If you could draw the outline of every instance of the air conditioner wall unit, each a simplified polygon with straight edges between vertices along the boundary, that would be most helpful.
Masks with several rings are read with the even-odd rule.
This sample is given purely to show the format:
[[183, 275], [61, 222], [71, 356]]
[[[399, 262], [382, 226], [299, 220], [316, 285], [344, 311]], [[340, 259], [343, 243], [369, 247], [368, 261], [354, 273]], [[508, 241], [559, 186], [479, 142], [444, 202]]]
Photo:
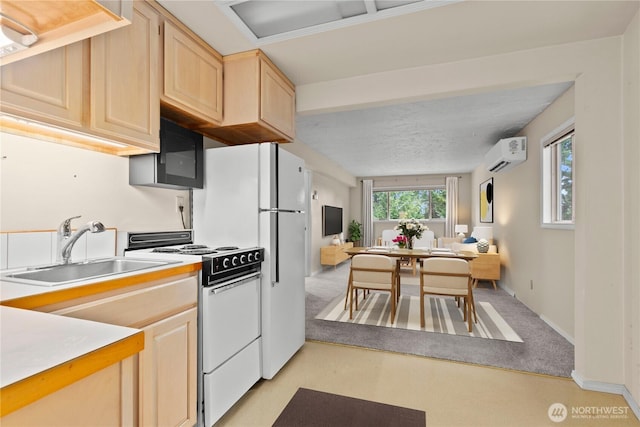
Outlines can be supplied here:
[[527, 137], [514, 137], [512, 138], [501, 139], [485, 154], [485, 163], [489, 171], [492, 172], [505, 171], [513, 168], [527, 159]]

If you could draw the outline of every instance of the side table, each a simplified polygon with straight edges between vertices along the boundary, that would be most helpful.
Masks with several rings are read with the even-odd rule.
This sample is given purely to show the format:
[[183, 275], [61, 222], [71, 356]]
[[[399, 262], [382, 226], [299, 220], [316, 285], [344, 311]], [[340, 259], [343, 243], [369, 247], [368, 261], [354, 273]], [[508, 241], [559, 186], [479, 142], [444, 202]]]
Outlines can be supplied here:
[[478, 257], [471, 262], [471, 274], [473, 282], [473, 287], [477, 286], [478, 282], [482, 280], [491, 281], [493, 286], [494, 290], [497, 288], [496, 284], [496, 280], [500, 280], [501, 273], [500, 268], [500, 257], [499, 253], [477, 253]]

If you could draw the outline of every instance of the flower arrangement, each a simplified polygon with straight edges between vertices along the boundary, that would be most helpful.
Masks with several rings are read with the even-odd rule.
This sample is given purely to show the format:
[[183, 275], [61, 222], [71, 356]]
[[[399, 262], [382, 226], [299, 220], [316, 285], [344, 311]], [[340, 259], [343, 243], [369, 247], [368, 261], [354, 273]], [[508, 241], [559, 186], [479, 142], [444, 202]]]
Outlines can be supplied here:
[[398, 247], [403, 248], [406, 246], [407, 242], [407, 237], [403, 235], [400, 235], [395, 238], [391, 241], [398, 245]]
[[429, 228], [421, 223], [417, 220], [412, 218], [413, 219], [400, 219], [397, 226], [395, 226], [394, 230], [399, 230], [402, 236], [406, 238], [406, 246], [411, 249], [413, 246], [413, 238], [419, 239], [422, 235], [423, 232], [429, 230]]

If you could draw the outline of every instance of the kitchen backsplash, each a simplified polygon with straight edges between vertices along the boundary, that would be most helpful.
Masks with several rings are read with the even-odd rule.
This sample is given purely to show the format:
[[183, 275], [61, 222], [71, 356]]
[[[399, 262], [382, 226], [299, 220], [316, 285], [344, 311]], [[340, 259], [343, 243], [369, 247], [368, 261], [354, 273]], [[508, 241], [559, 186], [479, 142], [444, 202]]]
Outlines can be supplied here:
[[[56, 231], [34, 231], [32, 232], [22, 232], [0, 233], [0, 270], [51, 264], [56, 262]], [[111, 257], [116, 254], [116, 229], [108, 229], [101, 233], [87, 233], [80, 237], [72, 251], [72, 261], [77, 262], [96, 258]]]

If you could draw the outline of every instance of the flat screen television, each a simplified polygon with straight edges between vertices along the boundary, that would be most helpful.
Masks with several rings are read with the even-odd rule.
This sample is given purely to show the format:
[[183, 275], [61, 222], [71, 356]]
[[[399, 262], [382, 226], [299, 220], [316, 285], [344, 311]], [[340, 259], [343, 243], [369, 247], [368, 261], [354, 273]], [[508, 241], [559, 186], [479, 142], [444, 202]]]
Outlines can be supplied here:
[[343, 214], [343, 209], [339, 207], [335, 207], [327, 205], [322, 206], [323, 224], [323, 236], [336, 235], [342, 233], [343, 229], [343, 222], [342, 218]]

